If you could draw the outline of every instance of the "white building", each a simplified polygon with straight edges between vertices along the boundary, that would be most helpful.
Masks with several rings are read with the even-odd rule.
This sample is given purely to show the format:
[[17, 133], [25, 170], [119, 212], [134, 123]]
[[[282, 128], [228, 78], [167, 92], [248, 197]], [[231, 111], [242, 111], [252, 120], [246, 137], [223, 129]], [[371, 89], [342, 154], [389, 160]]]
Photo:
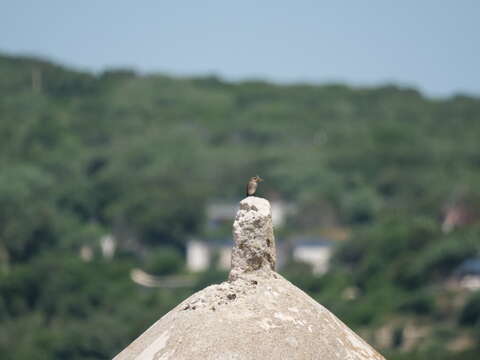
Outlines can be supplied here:
[[[198, 272], [207, 270], [212, 265], [217, 266], [219, 269], [226, 270], [230, 269], [231, 265], [231, 254], [233, 242], [229, 241], [220, 242], [216, 241], [208, 242], [197, 240], [191, 240], [187, 243], [186, 256], [186, 262], [187, 268], [191, 271]], [[216, 264], [211, 263], [216, 260]]]
[[186, 262], [187, 268], [191, 271], [197, 272], [206, 270], [209, 267], [211, 259], [210, 258], [210, 250], [208, 245], [204, 242], [196, 240], [192, 240], [188, 242], [186, 252]]
[[320, 275], [324, 274], [328, 271], [333, 249], [332, 242], [324, 240], [318, 240], [307, 239], [298, 241], [293, 244], [293, 260], [300, 261], [306, 263], [312, 266], [312, 270], [314, 274]]

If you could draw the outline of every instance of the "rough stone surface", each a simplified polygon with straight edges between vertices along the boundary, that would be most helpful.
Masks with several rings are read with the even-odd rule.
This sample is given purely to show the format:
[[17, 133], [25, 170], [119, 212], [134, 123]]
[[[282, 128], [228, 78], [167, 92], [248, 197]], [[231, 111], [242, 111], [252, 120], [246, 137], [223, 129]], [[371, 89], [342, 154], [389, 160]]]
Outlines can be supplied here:
[[240, 202], [240, 207], [237, 213], [233, 226], [233, 235], [235, 244], [232, 251], [232, 268], [229, 276], [229, 280], [235, 280], [244, 275], [248, 276], [253, 275], [260, 277], [271, 277], [274, 272], [276, 259], [275, 244], [272, 222], [270, 203], [266, 199], [250, 196]]
[[117, 356], [114, 360], [135, 359], [139, 360], [196, 359], [208, 360], [297, 359], [341, 360], [380, 360], [385, 359], [330, 312], [298, 288], [273, 271], [275, 261], [273, 231], [271, 225], [270, 207], [267, 200], [250, 197], [241, 202], [234, 228], [235, 248], [232, 257], [232, 269], [229, 281], [203, 289], [187, 299], [160, 319]]

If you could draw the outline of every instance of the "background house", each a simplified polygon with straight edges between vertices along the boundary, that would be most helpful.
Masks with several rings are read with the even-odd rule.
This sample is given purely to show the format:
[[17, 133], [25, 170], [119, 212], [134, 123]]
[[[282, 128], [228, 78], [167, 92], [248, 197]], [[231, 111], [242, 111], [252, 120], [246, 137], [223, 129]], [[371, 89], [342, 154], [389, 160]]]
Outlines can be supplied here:
[[[277, 269], [281, 269], [289, 260], [293, 260], [306, 263], [310, 265], [314, 274], [321, 275], [328, 271], [334, 243], [323, 238], [311, 237], [301, 237], [287, 242], [277, 240]], [[209, 241], [205, 240], [193, 239], [187, 243], [186, 254], [186, 265], [188, 270], [195, 272], [204, 271], [211, 267], [216, 267], [223, 270], [230, 270], [231, 254], [233, 244], [231, 240], [227, 239], [221, 241], [215, 240]]]
[[215, 267], [224, 270], [230, 269], [231, 261], [231, 252], [233, 244], [231, 240], [217, 241], [205, 241], [197, 239], [192, 239], [187, 243], [186, 252], [186, 265], [188, 270], [195, 272], [204, 271], [211, 267]]
[[458, 267], [453, 276], [453, 283], [458, 287], [469, 290], [475, 291], [480, 289], [480, 257], [479, 257], [466, 260]]
[[301, 237], [299, 238], [293, 239], [292, 252], [292, 256], [294, 260], [306, 263], [311, 265], [313, 274], [322, 275], [328, 271], [333, 249], [333, 242], [322, 238], [312, 237]]

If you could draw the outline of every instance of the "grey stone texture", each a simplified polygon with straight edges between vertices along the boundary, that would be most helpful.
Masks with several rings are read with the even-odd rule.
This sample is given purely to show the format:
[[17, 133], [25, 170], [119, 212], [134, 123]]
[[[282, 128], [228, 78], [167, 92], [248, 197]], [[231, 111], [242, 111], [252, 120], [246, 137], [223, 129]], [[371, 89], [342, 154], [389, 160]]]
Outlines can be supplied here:
[[229, 280], [233, 281], [245, 275], [248, 277], [250, 275], [257, 277], [269, 278], [274, 274], [276, 258], [275, 245], [270, 204], [266, 199], [250, 196], [240, 202], [240, 206], [233, 225], [234, 246], [232, 252], [231, 268]]

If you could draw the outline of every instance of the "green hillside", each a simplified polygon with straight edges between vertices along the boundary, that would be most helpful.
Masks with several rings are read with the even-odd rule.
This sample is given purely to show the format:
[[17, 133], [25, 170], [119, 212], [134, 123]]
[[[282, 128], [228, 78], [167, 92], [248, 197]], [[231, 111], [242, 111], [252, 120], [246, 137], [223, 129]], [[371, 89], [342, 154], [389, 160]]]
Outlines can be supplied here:
[[[0, 359], [108, 359], [122, 349], [146, 327], [194, 291], [214, 281], [221, 281], [225, 275], [213, 270], [197, 276], [195, 287], [184, 289], [145, 289], [131, 282], [128, 274], [133, 267], [152, 268], [167, 253], [177, 260], [165, 273], [185, 273], [180, 256], [189, 235], [205, 235], [205, 204], [212, 199], [240, 200], [246, 180], [257, 173], [265, 179], [260, 195], [280, 198], [296, 204], [298, 212], [277, 234], [322, 234], [330, 228], [343, 228], [350, 236], [339, 244], [330, 273], [320, 278], [307, 274], [301, 264], [289, 264], [284, 275], [307, 291], [391, 359], [478, 359], [480, 353], [480, 293], [451, 288], [446, 284], [462, 261], [480, 255], [480, 225], [475, 222], [480, 212], [480, 98], [460, 95], [445, 99], [429, 99], [414, 89], [389, 86], [356, 89], [343, 85], [276, 85], [259, 81], [227, 82], [215, 77], [177, 78], [156, 74], [139, 74], [126, 68], [95, 74], [75, 71], [35, 58], [0, 56]], [[471, 212], [469, 224], [447, 232], [440, 227], [446, 211], [452, 204], [461, 204]], [[111, 233], [119, 240], [119, 248], [112, 262], [99, 256], [98, 238]], [[85, 263], [78, 254], [85, 245], [94, 248], [93, 260]], [[380, 340], [382, 330], [388, 340]]]

